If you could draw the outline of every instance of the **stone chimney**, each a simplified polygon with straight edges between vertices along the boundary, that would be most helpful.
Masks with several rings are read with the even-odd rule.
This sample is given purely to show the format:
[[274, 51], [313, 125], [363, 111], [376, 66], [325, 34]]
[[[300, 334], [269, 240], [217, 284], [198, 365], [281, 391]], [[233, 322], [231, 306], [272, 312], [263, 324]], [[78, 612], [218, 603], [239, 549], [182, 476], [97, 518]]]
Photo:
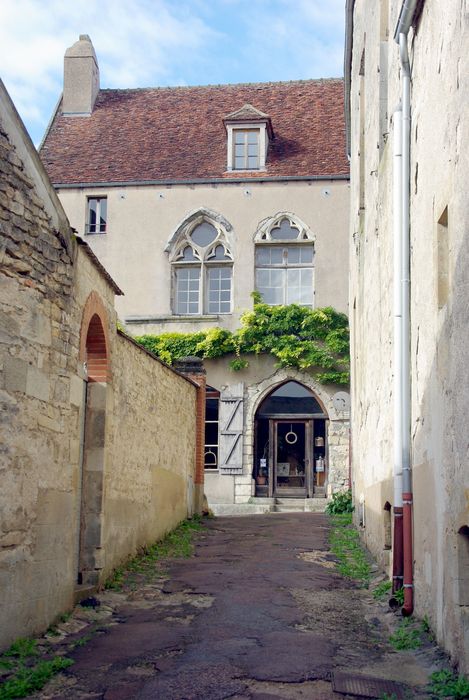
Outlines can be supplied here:
[[71, 116], [87, 116], [92, 113], [95, 101], [100, 88], [99, 81], [99, 70], [96, 55], [90, 38], [87, 34], [79, 36], [79, 40], [66, 50], [64, 60], [64, 79], [62, 109], [63, 114]]

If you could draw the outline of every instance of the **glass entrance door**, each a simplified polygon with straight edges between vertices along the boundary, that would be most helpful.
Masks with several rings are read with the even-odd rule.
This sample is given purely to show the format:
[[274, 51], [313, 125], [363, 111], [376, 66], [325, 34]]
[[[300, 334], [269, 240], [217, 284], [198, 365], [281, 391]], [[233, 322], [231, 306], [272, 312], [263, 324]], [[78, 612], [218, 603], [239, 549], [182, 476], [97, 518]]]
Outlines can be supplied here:
[[274, 421], [274, 488], [276, 496], [306, 497], [308, 490], [308, 485], [310, 458], [310, 446], [311, 440], [310, 421], [285, 421]]

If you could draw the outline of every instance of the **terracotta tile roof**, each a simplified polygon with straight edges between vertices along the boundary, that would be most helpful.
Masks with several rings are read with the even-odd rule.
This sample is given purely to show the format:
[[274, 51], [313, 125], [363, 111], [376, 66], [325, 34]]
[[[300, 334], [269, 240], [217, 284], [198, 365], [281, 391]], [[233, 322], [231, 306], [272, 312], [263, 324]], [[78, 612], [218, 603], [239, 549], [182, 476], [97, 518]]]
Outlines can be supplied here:
[[209, 179], [232, 177], [246, 178], [246, 173], [226, 172], [226, 134], [223, 118], [248, 103], [271, 118], [275, 137], [269, 146], [266, 172], [252, 173], [251, 177], [317, 176], [348, 175], [349, 168], [345, 150], [345, 133], [342, 79], [330, 79], [271, 83], [124, 90], [106, 89], [100, 91], [91, 117], [65, 117], [58, 111], [41, 150], [41, 156], [52, 182], [58, 184]]

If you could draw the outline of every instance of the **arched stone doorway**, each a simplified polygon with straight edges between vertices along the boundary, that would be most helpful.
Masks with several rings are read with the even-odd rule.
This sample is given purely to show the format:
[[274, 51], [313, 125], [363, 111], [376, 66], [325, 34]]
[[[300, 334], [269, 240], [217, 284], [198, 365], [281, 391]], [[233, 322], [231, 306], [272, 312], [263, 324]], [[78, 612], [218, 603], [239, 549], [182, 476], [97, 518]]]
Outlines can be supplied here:
[[84, 399], [82, 415], [82, 452], [80, 481], [81, 485], [79, 507], [79, 532], [77, 574], [77, 584], [96, 585], [99, 581], [99, 576], [104, 564], [103, 535], [103, 500], [107, 383], [110, 375], [108, 345], [106, 336], [107, 324], [107, 316], [101, 301], [97, 295], [91, 294], [85, 307], [81, 331], [80, 356], [85, 368]]
[[256, 496], [308, 498], [326, 495], [328, 471], [328, 449], [327, 430], [328, 416], [323, 405], [315, 394], [306, 386], [296, 380], [288, 380], [274, 388], [263, 400], [258, 407], [255, 415], [254, 438], [254, 466], [253, 473], [256, 483]]

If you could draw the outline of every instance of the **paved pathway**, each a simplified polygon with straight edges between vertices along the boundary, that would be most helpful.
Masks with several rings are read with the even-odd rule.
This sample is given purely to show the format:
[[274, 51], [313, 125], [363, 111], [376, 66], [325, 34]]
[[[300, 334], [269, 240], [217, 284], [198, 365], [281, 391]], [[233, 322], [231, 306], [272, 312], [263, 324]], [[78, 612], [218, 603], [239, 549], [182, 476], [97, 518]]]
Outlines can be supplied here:
[[[297, 513], [233, 518], [219, 518], [209, 521], [206, 529], [196, 536], [195, 557], [170, 562], [168, 578], [143, 586], [129, 595], [105, 592], [96, 615], [103, 621], [101, 632], [69, 654], [76, 662], [61, 678], [54, 681], [37, 697], [115, 700], [159, 698], [165, 700], [263, 700], [285, 698], [352, 698], [360, 696], [335, 693], [331, 680], [340, 680], [340, 671], [408, 682], [422, 688], [428, 670], [425, 659], [417, 664], [411, 654], [394, 653], [385, 641], [387, 635], [385, 607], [379, 613], [370, 595], [339, 576], [327, 551], [327, 517], [320, 514]], [[385, 697], [379, 690], [373, 697]]]

